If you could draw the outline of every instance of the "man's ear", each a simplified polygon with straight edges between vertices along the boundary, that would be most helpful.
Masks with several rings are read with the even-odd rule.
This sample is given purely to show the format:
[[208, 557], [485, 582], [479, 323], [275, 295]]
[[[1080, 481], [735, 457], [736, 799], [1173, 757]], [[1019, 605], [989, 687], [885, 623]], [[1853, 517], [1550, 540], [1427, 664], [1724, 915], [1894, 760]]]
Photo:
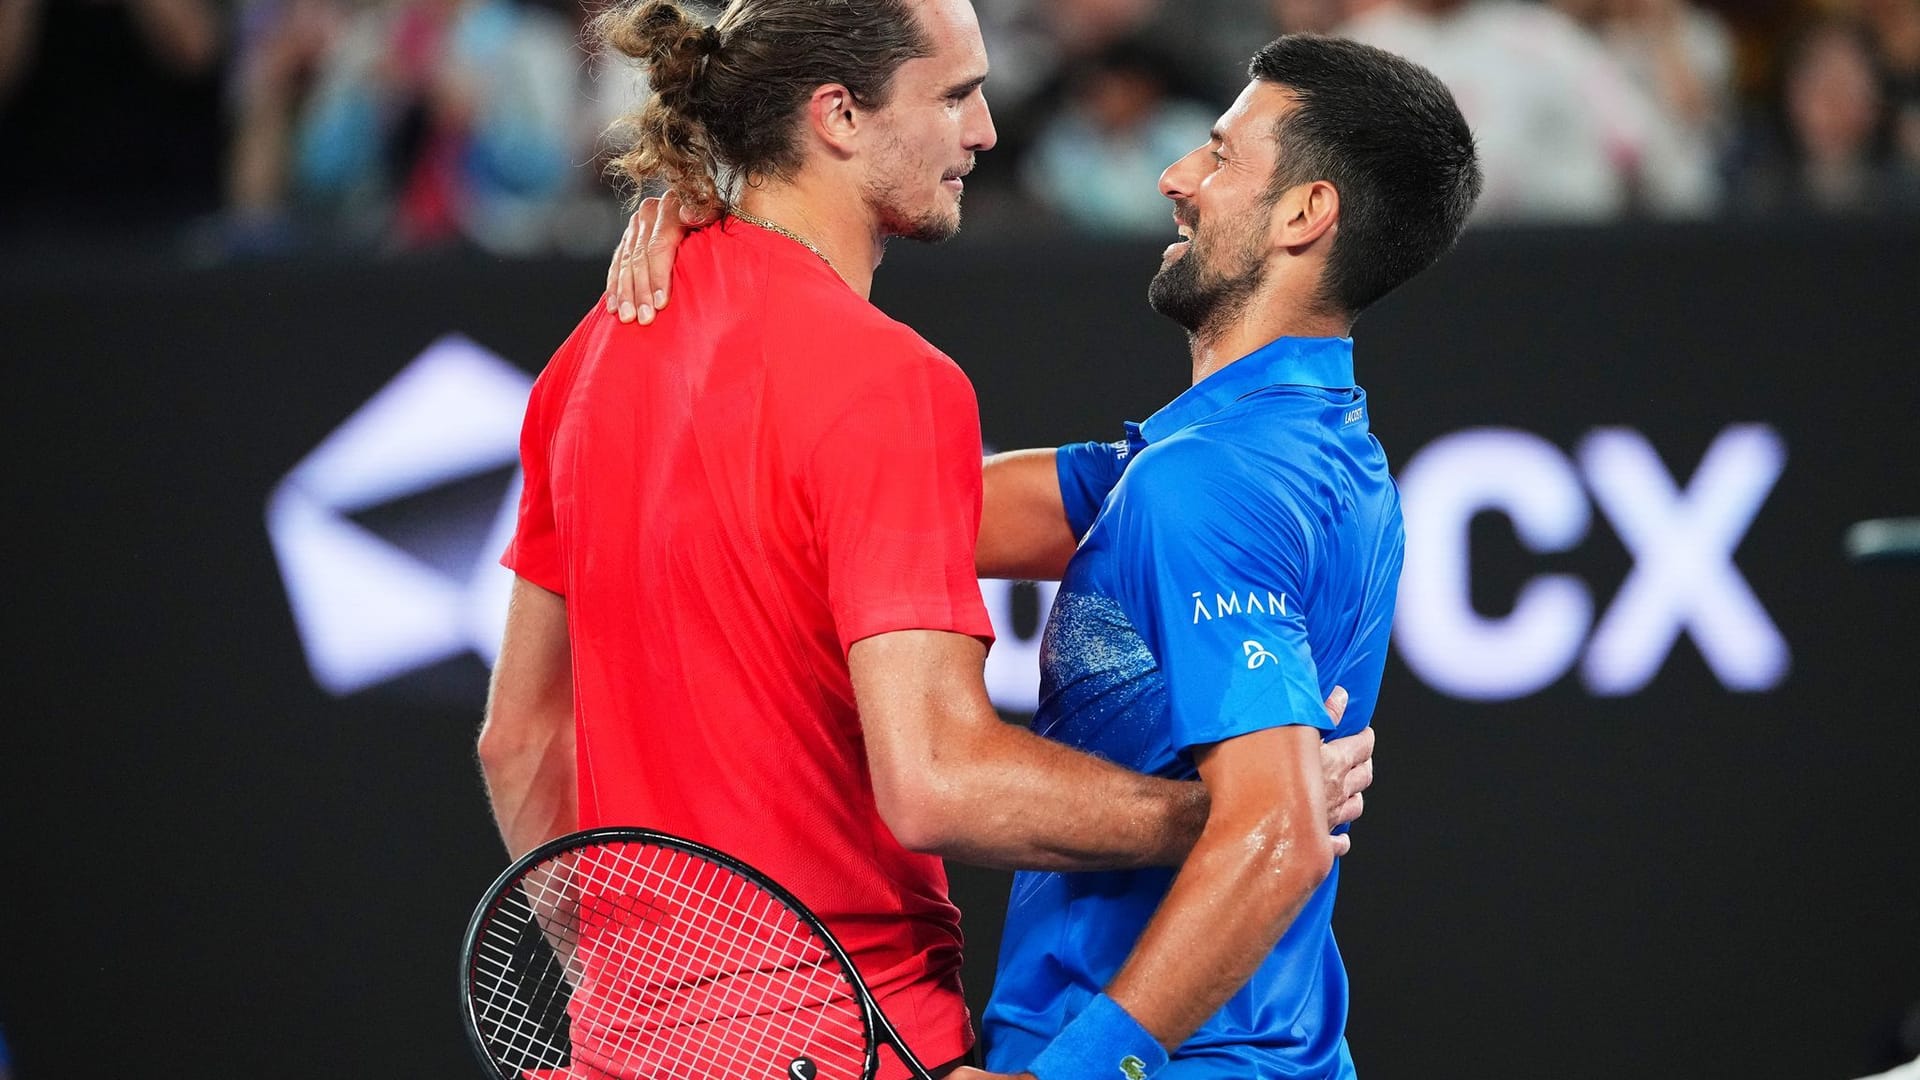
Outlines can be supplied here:
[[806, 107], [810, 132], [838, 157], [850, 156], [865, 119], [865, 112], [848, 89], [842, 85], [830, 83], [819, 86], [809, 99]]
[[1273, 244], [1296, 254], [1332, 232], [1337, 225], [1340, 211], [1340, 195], [1329, 181], [1317, 180], [1290, 188], [1282, 194], [1276, 205], [1273, 220]]

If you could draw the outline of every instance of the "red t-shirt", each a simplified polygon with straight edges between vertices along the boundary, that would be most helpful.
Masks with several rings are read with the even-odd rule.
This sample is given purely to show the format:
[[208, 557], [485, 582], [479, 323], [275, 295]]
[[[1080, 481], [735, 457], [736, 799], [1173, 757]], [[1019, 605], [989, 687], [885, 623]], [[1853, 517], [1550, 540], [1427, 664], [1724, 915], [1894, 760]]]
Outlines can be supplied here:
[[[521, 442], [525, 479], [517, 533], [502, 562], [529, 581], [566, 597], [573, 660], [581, 827], [643, 825], [709, 844], [762, 869], [812, 908], [841, 942], [910, 1047], [930, 1066], [960, 1057], [972, 1042], [959, 982], [961, 935], [940, 859], [902, 849], [876, 810], [846, 657], [853, 642], [884, 632], [921, 628], [992, 638], [973, 567], [982, 496], [980, 428], [972, 385], [951, 359], [856, 295], [817, 255], [778, 235], [735, 221], [689, 236], [675, 261], [672, 305], [649, 327], [622, 324], [596, 306], [558, 351], [535, 385]], [[899, 1072], [883, 1054], [883, 1077]]]

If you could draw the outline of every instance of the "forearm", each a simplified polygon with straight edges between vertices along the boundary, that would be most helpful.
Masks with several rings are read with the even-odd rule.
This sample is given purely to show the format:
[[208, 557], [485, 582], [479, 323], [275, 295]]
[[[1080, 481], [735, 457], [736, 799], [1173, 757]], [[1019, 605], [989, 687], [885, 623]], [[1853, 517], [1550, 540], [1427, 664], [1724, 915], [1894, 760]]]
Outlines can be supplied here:
[[495, 669], [477, 749], [494, 816], [510, 854], [516, 858], [544, 841], [574, 830], [578, 821], [571, 655], [564, 598], [517, 577], [511, 595], [506, 628]]
[[577, 827], [577, 783], [572, 715], [569, 706], [563, 716], [551, 711], [545, 716], [490, 717], [479, 744], [482, 770], [495, 819], [511, 857], [516, 858], [549, 839], [571, 832]]
[[1128, 958], [1106, 994], [1168, 1052], [1185, 1041], [1239, 989], [1262, 963], [1332, 868], [1334, 844], [1325, 832], [1319, 773], [1321, 732], [1307, 726], [1287, 726], [1245, 734], [1196, 750], [1196, 765], [1212, 799], [1211, 819]]
[[1254, 830], [1228, 822], [1213, 822], [1204, 831], [1125, 965], [1106, 993], [1170, 1051], [1185, 1041], [1252, 977], [1326, 875], [1329, 857], [1313, 849], [1326, 843], [1324, 836], [1293, 842], [1293, 850], [1278, 853]]
[[1142, 775], [1072, 749], [995, 718], [965, 745], [952, 748], [930, 764], [928, 788], [939, 819], [927, 846], [943, 856], [971, 864], [1012, 869], [1084, 871], [1180, 865], [1205, 827], [1208, 805], [1205, 786]]
[[1052, 448], [1009, 452], [988, 457], [983, 464], [984, 488], [983, 511], [976, 552], [976, 569], [980, 577], [1040, 580], [1059, 580], [1079, 541], [1066, 517]]
[[985, 651], [981, 641], [955, 633], [917, 630], [885, 633], [857, 641], [849, 652], [849, 668], [859, 709], [875, 804], [884, 822], [905, 847], [983, 865], [1024, 869], [1085, 870], [1178, 864], [1206, 824], [1208, 795], [1202, 786], [1145, 776], [1070, 749], [998, 718], [981, 682]]

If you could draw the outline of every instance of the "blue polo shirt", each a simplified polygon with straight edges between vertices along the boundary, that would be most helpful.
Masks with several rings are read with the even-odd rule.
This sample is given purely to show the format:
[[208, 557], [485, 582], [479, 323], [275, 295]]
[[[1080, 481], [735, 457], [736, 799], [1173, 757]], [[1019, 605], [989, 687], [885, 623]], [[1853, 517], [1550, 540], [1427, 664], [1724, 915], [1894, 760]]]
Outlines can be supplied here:
[[[1041, 698], [1034, 729], [1047, 736], [1148, 774], [1195, 779], [1194, 748], [1277, 726], [1307, 725], [1333, 735], [1354, 733], [1371, 720], [1383, 669], [1404, 545], [1400, 507], [1383, 449], [1369, 433], [1366, 394], [1353, 383], [1351, 340], [1282, 338], [1214, 373], [1115, 442], [1064, 446], [1056, 458], [1069, 518], [1084, 538], [1064, 576], [1043, 637]], [[1117, 974], [1171, 883], [1173, 870], [1016, 875], [994, 989], [983, 1022], [990, 1070], [1017, 1073]], [[1344, 1038], [1348, 982], [1329, 926], [1338, 882], [1337, 865], [1248, 984], [1177, 1051], [1160, 1077], [1181, 1080], [1351, 1076]], [[1334, 732], [1322, 702], [1336, 684], [1351, 696], [1342, 727]]]

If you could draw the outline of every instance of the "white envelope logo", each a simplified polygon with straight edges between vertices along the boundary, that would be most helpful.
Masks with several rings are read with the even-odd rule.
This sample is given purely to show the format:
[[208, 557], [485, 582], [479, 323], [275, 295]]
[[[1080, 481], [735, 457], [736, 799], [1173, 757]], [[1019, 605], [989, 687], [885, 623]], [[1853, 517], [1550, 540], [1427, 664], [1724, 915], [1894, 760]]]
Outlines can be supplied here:
[[519, 432], [532, 381], [521, 369], [463, 337], [449, 334], [434, 343], [332, 433], [278, 484], [268, 502], [266, 524], [310, 669], [321, 687], [342, 696], [472, 651], [490, 665], [496, 655], [513, 575], [496, 563], [513, 531], [520, 484], [516, 471], [477, 559], [467, 572], [450, 574], [415, 557], [351, 519], [352, 514], [450, 483], [517, 465]]

